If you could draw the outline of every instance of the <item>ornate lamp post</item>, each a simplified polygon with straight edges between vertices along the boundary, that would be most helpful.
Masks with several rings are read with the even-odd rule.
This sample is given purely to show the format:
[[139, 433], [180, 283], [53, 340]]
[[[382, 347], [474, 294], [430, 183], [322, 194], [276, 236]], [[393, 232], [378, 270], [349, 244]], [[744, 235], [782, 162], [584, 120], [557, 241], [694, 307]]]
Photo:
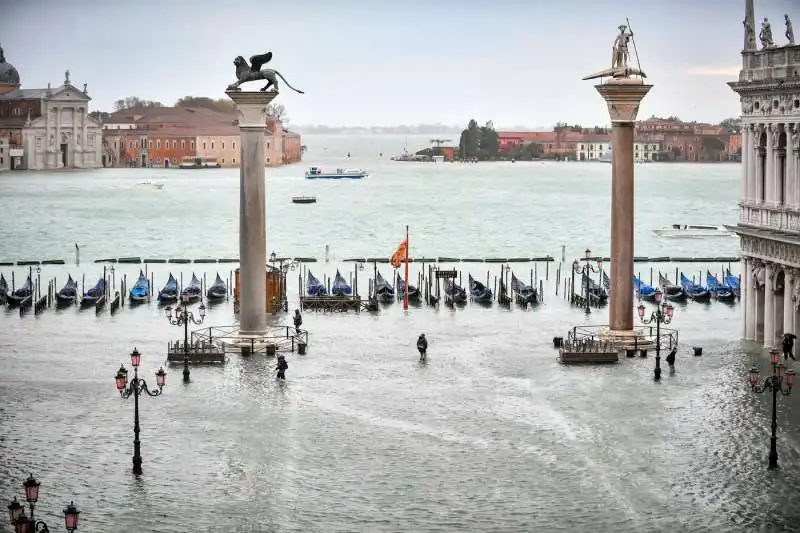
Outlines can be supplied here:
[[[34, 514], [35, 504], [37, 503], [40, 484], [31, 474], [23, 484], [25, 491], [26, 500], [29, 505], [30, 517], [26, 517], [24, 506], [19, 503], [16, 498], [8, 505], [10, 523], [15, 527], [15, 533], [49, 533], [49, 529], [46, 523], [41, 520], [36, 520]], [[71, 533], [76, 530], [80, 513], [74, 505], [72, 501], [63, 511], [65, 519], [65, 526], [67, 531]]]
[[591, 257], [591, 250], [587, 248], [585, 251], [585, 264], [583, 268], [581, 268], [577, 259], [573, 262], [573, 270], [576, 272], [582, 272], [583, 281], [582, 282], [585, 298], [585, 310], [586, 314], [591, 313], [590, 306], [590, 300], [589, 296], [590, 292], [590, 272], [600, 272], [602, 268], [602, 262], [599, 258], [597, 261], [597, 268], [592, 267], [589, 261]]
[[661, 324], [669, 324], [672, 319], [674, 311], [673, 306], [665, 302], [661, 303], [662, 297], [662, 293], [659, 292], [655, 294], [655, 298], [658, 305], [656, 310], [652, 312], [649, 318], [645, 318], [646, 309], [644, 305], [640, 304], [637, 309], [639, 317], [644, 324], [656, 323], [656, 365], [654, 371], [654, 380], [659, 381], [661, 376], [660, 355], [660, 328]]
[[771, 376], [766, 377], [762, 385], [758, 385], [760, 370], [754, 366], [749, 372], [749, 381], [752, 392], [758, 393], [762, 393], [767, 390], [771, 390], [772, 394], [772, 407], [770, 448], [768, 459], [769, 469], [778, 469], [777, 440], [777, 419], [776, 412], [778, 391], [785, 396], [790, 395], [796, 379], [796, 372], [793, 370], [787, 370], [784, 364], [780, 362], [780, 352], [777, 350], [770, 350], [770, 354], [773, 372]]
[[131, 363], [134, 369], [134, 376], [129, 382], [127, 379], [127, 371], [124, 366], [121, 366], [115, 377], [116, 386], [122, 398], [126, 399], [133, 395], [134, 397], [134, 442], [133, 471], [134, 475], [142, 475], [142, 460], [140, 452], [140, 443], [139, 436], [140, 432], [138, 403], [140, 394], [143, 392], [152, 397], [159, 396], [162, 392], [165, 383], [166, 373], [162, 367], [155, 373], [157, 389], [149, 389], [144, 379], [138, 377], [138, 368], [141, 361], [141, 355], [135, 347], [133, 351], [130, 355], [131, 359]]
[[180, 326], [184, 326], [184, 357], [183, 380], [186, 383], [190, 381], [189, 358], [188, 329], [189, 323], [200, 325], [204, 320], [206, 313], [206, 309], [205, 305], [201, 303], [199, 310], [199, 320], [195, 318], [192, 312], [188, 311], [188, 299], [181, 296], [181, 305], [175, 308], [174, 318], [172, 307], [168, 306], [165, 308], [166, 318], [171, 325]]

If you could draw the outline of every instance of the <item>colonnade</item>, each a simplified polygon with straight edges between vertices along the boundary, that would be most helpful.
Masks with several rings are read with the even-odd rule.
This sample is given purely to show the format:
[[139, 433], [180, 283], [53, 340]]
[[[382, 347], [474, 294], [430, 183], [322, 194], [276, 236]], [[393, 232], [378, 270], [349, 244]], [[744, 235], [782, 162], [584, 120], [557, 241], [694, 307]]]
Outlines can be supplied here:
[[741, 297], [743, 313], [742, 334], [743, 339], [761, 342], [767, 348], [779, 345], [781, 339], [784, 333], [795, 333], [800, 325], [800, 313], [794, 293], [800, 285], [800, 270], [777, 263], [764, 261], [751, 257], [744, 256], [742, 259], [743, 269], [741, 281]]
[[752, 123], [744, 125], [742, 132], [742, 165], [743, 173], [741, 197], [745, 203], [762, 204], [769, 207], [788, 207], [800, 210], [800, 123], [792, 122], [778, 122], [774, 123]]

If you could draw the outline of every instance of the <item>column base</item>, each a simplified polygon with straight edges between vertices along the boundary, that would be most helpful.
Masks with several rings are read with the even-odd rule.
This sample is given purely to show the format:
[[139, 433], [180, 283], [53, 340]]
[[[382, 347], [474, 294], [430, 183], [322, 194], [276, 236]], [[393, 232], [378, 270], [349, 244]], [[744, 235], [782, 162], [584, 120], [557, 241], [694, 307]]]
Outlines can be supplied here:
[[619, 349], [647, 349], [655, 345], [654, 341], [650, 339], [646, 333], [642, 330], [633, 329], [629, 330], [613, 330], [610, 328], [600, 328], [598, 331], [598, 338], [603, 342], [607, 342]]

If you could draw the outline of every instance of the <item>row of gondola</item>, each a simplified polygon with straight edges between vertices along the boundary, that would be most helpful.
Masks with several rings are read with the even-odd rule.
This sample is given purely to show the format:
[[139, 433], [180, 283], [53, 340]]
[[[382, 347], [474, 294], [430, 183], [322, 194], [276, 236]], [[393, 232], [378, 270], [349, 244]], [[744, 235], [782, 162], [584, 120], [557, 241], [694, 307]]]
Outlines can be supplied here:
[[[389, 303], [397, 299], [404, 299], [408, 289], [408, 301], [418, 302], [422, 297], [422, 293], [419, 288], [409, 283], [407, 288], [404, 280], [400, 274], [396, 274], [394, 286], [382, 276], [380, 272], [376, 271], [372, 297], [383, 303]], [[464, 303], [470, 296], [475, 301], [481, 303], [490, 303], [494, 298], [493, 290], [474, 278], [469, 274], [469, 293], [452, 279], [443, 279], [443, 287], [445, 298], [451, 303]], [[306, 293], [308, 297], [329, 296], [346, 297], [353, 295], [353, 290], [338, 270], [329, 291], [325, 285], [309, 271], [306, 280]], [[512, 292], [520, 303], [532, 303], [538, 301], [538, 292], [536, 288], [521, 281], [512, 273], [510, 287]], [[498, 291], [500, 300], [509, 296], [504, 281], [500, 278]], [[430, 295], [432, 303], [436, 303], [436, 296]]]
[[690, 299], [696, 301], [708, 301], [714, 299], [721, 301], [733, 301], [740, 297], [740, 277], [733, 275], [727, 270], [721, 282], [716, 275], [706, 272], [706, 286], [696, 283], [681, 273], [679, 277], [679, 284], [673, 283], [659, 271], [659, 287], [654, 287], [646, 283], [634, 275], [634, 291], [639, 298], [644, 300], [659, 301], [663, 297], [668, 300], [679, 301]]
[[[202, 283], [193, 272], [190, 282], [181, 290], [177, 280], [170, 272], [167, 281], [157, 294], [157, 301], [165, 304], [178, 302], [179, 297], [182, 302], [190, 303], [202, 300]], [[135, 304], [147, 302], [151, 296], [151, 282], [142, 270], [134, 284], [128, 292], [130, 301]], [[208, 288], [206, 292], [206, 299], [211, 302], [224, 300], [228, 293], [227, 284], [217, 272], [215, 281]]]

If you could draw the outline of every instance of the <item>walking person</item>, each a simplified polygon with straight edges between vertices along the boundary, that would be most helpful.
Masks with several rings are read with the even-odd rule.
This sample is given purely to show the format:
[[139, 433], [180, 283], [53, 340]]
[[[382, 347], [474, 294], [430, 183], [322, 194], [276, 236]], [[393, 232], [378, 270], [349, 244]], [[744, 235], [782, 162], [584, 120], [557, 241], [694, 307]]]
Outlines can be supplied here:
[[425, 361], [428, 344], [425, 334], [421, 333], [417, 340], [417, 348], [420, 354], [420, 362]]
[[278, 355], [277, 360], [277, 364], [276, 368], [277, 374], [277, 379], [285, 380], [285, 372], [288, 368], [288, 363], [287, 363], [284, 355]]
[[293, 320], [295, 328], [297, 334], [300, 334], [300, 327], [302, 324], [302, 317], [299, 309], [296, 309], [294, 315]]
[[784, 333], [782, 344], [782, 348], [784, 357], [784, 360], [788, 360], [790, 356], [792, 360], [796, 360], [792, 352], [794, 340], [798, 337], [791, 333]]

